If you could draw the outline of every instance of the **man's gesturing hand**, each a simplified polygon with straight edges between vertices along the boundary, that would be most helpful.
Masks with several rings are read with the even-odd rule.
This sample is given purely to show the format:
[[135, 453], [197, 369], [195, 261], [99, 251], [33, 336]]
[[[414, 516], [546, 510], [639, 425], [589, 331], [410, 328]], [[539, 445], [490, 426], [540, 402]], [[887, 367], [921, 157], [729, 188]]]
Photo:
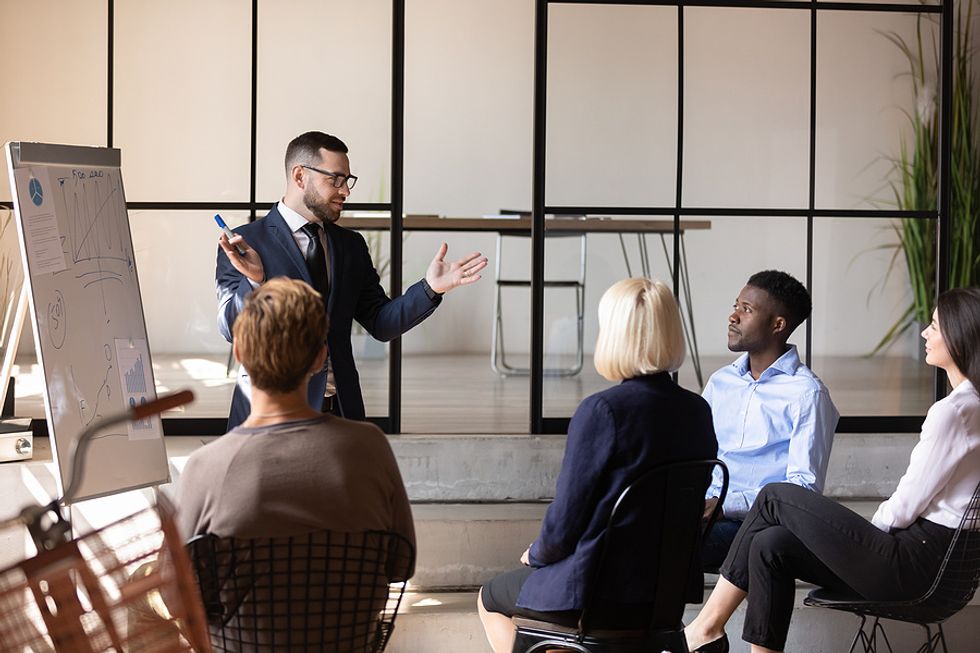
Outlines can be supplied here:
[[430, 264], [424, 279], [435, 292], [442, 294], [459, 286], [468, 285], [477, 282], [481, 277], [478, 273], [486, 267], [489, 260], [478, 252], [474, 252], [459, 260], [449, 263], [444, 260], [448, 250], [447, 243], [442, 243], [435, 257]]
[[[255, 283], [259, 284], [265, 281], [264, 266], [258, 253], [252, 249], [241, 235], [237, 235], [229, 239], [223, 232], [219, 239], [219, 244], [226, 254], [235, 269]], [[242, 250], [245, 254], [239, 254], [238, 249]]]

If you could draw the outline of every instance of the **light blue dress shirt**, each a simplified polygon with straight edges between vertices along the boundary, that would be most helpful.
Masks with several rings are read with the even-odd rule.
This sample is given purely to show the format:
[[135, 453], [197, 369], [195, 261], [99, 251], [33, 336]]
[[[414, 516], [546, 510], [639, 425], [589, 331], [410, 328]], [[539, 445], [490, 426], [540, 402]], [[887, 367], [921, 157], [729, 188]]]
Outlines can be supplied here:
[[[748, 353], [714, 373], [703, 391], [703, 396], [711, 406], [718, 445], [718, 457], [728, 466], [730, 477], [729, 490], [723, 506], [725, 518], [743, 519], [761, 489], [771, 482], [790, 482], [817, 492], [823, 491], [827, 467], [839, 414], [827, 389], [816, 375], [800, 361], [796, 346], [791, 347], [755, 380], [750, 373]], [[707, 493], [708, 497], [720, 495], [721, 479], [718, 473]]]

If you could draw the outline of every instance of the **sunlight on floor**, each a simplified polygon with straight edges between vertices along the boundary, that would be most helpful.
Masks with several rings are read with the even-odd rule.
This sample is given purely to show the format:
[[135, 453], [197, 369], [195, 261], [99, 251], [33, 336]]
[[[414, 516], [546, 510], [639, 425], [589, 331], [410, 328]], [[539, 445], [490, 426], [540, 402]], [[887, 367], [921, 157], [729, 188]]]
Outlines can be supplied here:
[[184, 370], [191, 379], [202, 382], [207, 387], [214, 387], [232, 385], [235, 383], [235, 376], [228, 377], [226, 365], [214, 360], [210, 360], [202, 358], [180, 358], [179, 363], [180, 367]]

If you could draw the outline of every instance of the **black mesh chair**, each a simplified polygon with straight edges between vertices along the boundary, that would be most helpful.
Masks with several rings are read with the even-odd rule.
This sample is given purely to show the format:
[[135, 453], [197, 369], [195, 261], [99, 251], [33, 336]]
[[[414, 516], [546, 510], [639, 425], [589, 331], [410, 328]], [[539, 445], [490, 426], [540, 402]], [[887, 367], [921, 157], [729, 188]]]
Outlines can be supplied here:
[[271, 539], [237, 539], [203, 535], [193, 538], [187, 546], [201, 591], [213, 647], [217, 651], [326, 651], [339, 653], [382, 651], [390, 637], [407, 580], [414, 570], [415, 549], [405, 538], [390, 532], [341, 533], [322, 531], [306, 535]]
[[[717, 517], [727, 491], [728, 473], [723, 462], [713, 459], [673, 463], [660, 466], [643, 475], [621, 493], [613, 509], [600, 544], [600, 552], [586, 589], [585, 606], [575, 628], [515, 616], [516, 635], [513, 653], [572, 651], [584, 653], [644, 653], [655, 652], [688, 653], [681, 622], [687, 598], [703, 593], [703, 582], [692, 588], [692, 573], [699, 572], [701, 543]], [[707, 525], [703, 520], [706, 490], [715, 467], [721, 470], [723, 481], [720, 501]], [[609, 562], [624, 558], [637, 560], [627, 580], [609, 575]]]
[[925, 631], [926, 642], [918, 649], [918, 653], [947, 651], [942, 623], [961, 609], [972, 599], [980, 578], [980, 492], [979, 483], [955, 533], [932, 586], [919, 598], [902, 601], [866, 601], [857, 596], [835, 592], [822, 588], [811, 591], [804, 601], [805, 605], [844, 611], [860, 616], [860, 625], [849, 649], [852, 653], [860, 642], [865, 653], [875, 653], [883, 643], [883, 650], [893, 651], [880, 619], [888, 619], [920, 625]]

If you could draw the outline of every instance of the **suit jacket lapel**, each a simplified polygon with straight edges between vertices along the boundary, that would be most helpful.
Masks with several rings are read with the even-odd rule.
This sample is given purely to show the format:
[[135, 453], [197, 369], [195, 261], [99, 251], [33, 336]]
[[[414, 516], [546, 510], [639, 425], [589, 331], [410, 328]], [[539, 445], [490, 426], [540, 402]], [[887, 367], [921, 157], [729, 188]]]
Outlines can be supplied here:
[[277, 209], [274, 207], [266, 216], [265, 223], [270, 237], [281, 249], [286, 258], [293, 266], [304, 281], [312, 285], [313, 281], [305, 261], [301, 254], [291, 231]]
[[326, 224], [325, 234], [327, 238], [329, 250], [328, 254], [329, 258], [330, 274], [329, 281], [329, 294], [327, 306], [328, 314], [331, 314], [335, 298], [338, 294], [334, 290], [340, 287], [339, 284], [342, 283], [341, 274], [343, 259], [343, 248], [339, 246], [340, 241], [339, 230], [342, 229], [333, 223]]

